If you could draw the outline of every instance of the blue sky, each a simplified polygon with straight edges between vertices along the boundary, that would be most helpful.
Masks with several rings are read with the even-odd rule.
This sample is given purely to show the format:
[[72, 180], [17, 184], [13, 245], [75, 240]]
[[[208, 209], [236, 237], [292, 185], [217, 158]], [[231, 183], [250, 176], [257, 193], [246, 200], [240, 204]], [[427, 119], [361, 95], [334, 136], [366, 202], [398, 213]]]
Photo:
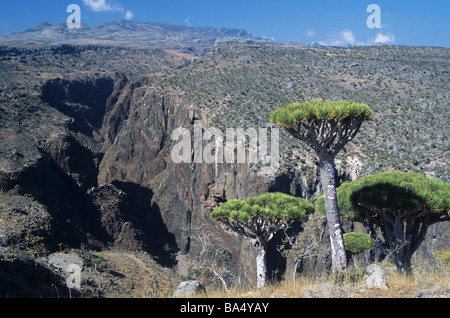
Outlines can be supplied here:
[[[118, 21], [124, 18], [141, 22], [166, 22], [197, 27], [202, 26], [224, 27], [245, 29], [253, 35], [270, 38], [279, 41], [296, 41], [309, 43], [316, 42], [333, 45], [359, 45], [384, 44], [442, 46], [450, 48], [450, 0], [288, 0], [267, 1], [263, 0], [89, 0], [10, 0], [2, 2], [0, 13], [0, 33], [8, 33], [21, 31], [44, 22], [56, 23], [65, 22], [69, 14], [65, 12], [68, 4], [77, 4], [81, 6], [81, 21], [92, 27], [107, 22]], [[372, 14], [365, 11], [370, 4], [377, 4], [381, 10], [381, 28], [368, 28], [366, 20]]]

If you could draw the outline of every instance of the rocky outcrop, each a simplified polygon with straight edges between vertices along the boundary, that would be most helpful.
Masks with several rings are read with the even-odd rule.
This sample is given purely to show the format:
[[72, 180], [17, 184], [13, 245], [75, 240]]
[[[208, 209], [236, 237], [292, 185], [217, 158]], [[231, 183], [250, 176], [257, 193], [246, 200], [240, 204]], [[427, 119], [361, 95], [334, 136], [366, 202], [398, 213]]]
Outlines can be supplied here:
[[186, 281], [180, 283], [177, 288], [174, 292], [173, 297], [176, 298], [186, 298], [198, 295], [204, 293], [205, 291], [204, 287], [202, 286], [200, 282], [196, 281]]
[[383, 271], [379, 266], [375, 264], [370, 264], [366, 269], [366, 271], [369, 275], [366, 280], [367, 288], [372, 289], [379, 289], [388, 290], [389, 288], [387, 284], [387, 280]]
[[106, 146], [113, 143], [125, 120], [128, 118], [130, 109], [131, 97], [130, 96], [136, 87], [135, 84], [130, 83], [125, 75], [115, 72], [114, 77], [114, 83], [113, 92], [106, 101], [105, 113], [103, 119], [101, 131], [102, 135], [105, 138]]
[[91, 150], [80, 144], [78, 139], [69, 133], [59, 135], [55, 134], [53, 135], [41, 145], [41, 151], [50, 157], [66, 175], [73, 179], [80, 188], [87, 189], [97, 186], [97, 177], [98, 171], [94, 159], [95, 154]]
[[31, 257], [34, 257], [47, 251], [47, 240], [53, 234], [54, 228], [53, 220], [47, 208], [41, 204], [30, 198], [19, 196], [12, 196], [0, 195], [0, 252], [6, 258], [13, 257], [24, 254]]
[[87, 246], [100, 249], [108, 240], [108, 235], [101, 224], [101, 217], [98, 210], [87, 193], [88, 189], [97, 188], [97, 182], [99, 153], [98, 144], [93, 137], [103, 141], [99, 133], [106, 107], [106, 102], [114, 90], [114, 80], [108, 77], [95, 80], [78, 81], [66, 81], [58, 79], [49, 81], [43, 86], [40, 99], [42, 108], [50, 106], [65, 114], [49, 118], [44, 122], [39, 122], [39, 129], [34, 136], [27, 132], [21, 135], [17, 134], [7, 137], [17, 141], [15, 151], [16, 157], [7, 158], [0, 168], [0, 192], [9, 196], [31, 197], [46, 208], [50, 217], [53, 231], [43, 236], [49, 249], [57, 249], [58, 244], [75, 247]]
[[93, 188], [87, 192], [100, 213], [100, 217], [101, 225], [110, 237], [109, 241], [113, 243], [113, 248], [118, 250], [135, 251], [146, 250], [145, 242], [139, 221], [136, 216], [134, 208], [125, 192], [121, 191], [112, 185], [106, 185], [99, 188]]
[[[243, 255], [244, 248], [241, 243], [236, 244], [236, 236], [225, 231], [210, 219], [209, 215], [214, 205], [225, 200], [253, 196], [269, 191], [290, 190], [290, 180], [285, 176], [266, 177], [250, 173], [251, 164], [175, 164], [171, 159], [171, 150], [175, 142], [171, 140], [171, 133], [174, 129], [182, 126], [191, 129], [195, 120], [201, 120], [206, 128], [212, 124], [207, 114], [193, 107], [186, 105], [180, 92], [169, 91], [161, 92], [141, 85], [132, 93], [130, 115], [112, 145], [108, 148], [99, 168], [99, 181], [100, 185], [118, 182], [124, 182], [148, 189], [154, 192], [151, 204], [159, 209], [163, 223], [175, 239], [175, 250], [194, 257], [205, 248], [212, 250], [219, 246], [228, 248], [238, 263], [244, 263], [250, 258]], [[200, 238], [210, 232], [210, 246], [203, 246], [204, 242]]]
[[[69, 80], [57, 79], [48, 81], [43, 85], [42, 90], [41, 99], [62, 113], [74, 120], [74, 125], [73, 129], [82, 133], [87, 136], [95, 138], [99, 141], [103, 141], [99, 131], [102, 125], [106, 109], [108, 99], [112, 96], [115, 87], [115, 80], [109, 77], [102, 78], [81, 80]], [[122, 86], [122, 78], [117, 83]]]

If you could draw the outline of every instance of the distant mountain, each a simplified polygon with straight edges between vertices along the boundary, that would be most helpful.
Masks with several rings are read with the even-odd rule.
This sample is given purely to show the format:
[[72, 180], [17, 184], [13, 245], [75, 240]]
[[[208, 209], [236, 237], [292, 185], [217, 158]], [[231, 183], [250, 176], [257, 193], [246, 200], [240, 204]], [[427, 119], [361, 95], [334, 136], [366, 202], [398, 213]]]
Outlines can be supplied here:
[[206, 27], [193, 27], [164, 23], [146, 23], [121, 20], [122, 21], [108, 23], [94, 27], [90, 27], [83, 23], [81, 28], [77, 29], [69, 29], [65, 23], [51, 24], [46, 22], [21, 32], [0, 35], [0, 43], [6, 45], [42, 45], [65, 44], [104, 44], [126, 46], [136, 46], [140, 47], [153, 46], [178, 49], [183, 48], [191, 48], [195, 50], [204, 49], [213, 45], [224, 42], [232, 41], [256, 43], [271, 43], [271, 40], [253, 36], [242, 29], [237, 29]]

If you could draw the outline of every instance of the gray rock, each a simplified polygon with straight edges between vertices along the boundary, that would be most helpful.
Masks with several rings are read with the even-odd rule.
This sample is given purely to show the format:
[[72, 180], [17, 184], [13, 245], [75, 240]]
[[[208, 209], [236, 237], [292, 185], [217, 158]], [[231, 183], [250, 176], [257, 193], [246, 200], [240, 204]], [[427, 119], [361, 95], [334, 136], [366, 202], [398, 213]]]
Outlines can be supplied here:
[[200, 282], [193, 280], [195, 281], [189, 281], [181, 282], [178, 286], [173, 295], [174, 298], [184, 298], [199, 294], [206, 292], [205, 291], [204, 287], [200, 284]]
[[372, 289], [379, 289], [388, 290], [387, 279], [385, 278], [383, 270], [378, 266], [378, 265], [372, 264], [366, 268], [366, 270], [369, 275], [366, 282], [367, 286], [367, 288]]
[[49, 255], [47, 259], [47, 263], [50, 265], [63, 273], [66, 273], [66, 271], [69, 265], [78, 265], [82, 270], [83, 264], [81, 258], [74, 254], [72, 254], [54, 253], [54, 254]]
[[414, 298], [434, 297], [438, 297], [442, 295], [444, 292], [444, 290], [440, 285], [426, 282], [419, 282], [419, 285], [424, 286], [430, 286], [431, 288], [417, 292], [414, 296]]

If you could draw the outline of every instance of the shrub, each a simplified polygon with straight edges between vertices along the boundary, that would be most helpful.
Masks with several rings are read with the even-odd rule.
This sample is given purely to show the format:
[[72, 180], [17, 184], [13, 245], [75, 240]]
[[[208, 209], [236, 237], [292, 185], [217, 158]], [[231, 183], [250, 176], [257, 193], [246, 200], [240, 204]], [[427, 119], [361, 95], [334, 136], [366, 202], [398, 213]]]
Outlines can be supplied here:
[[366, 251], [371, 249], [374, 245], [373, 241], [368, 234], [361, 233], [355, 232], [352, 232], [344, 234], [344, 244], [347, 251], [353, 254], [358, 254]]

